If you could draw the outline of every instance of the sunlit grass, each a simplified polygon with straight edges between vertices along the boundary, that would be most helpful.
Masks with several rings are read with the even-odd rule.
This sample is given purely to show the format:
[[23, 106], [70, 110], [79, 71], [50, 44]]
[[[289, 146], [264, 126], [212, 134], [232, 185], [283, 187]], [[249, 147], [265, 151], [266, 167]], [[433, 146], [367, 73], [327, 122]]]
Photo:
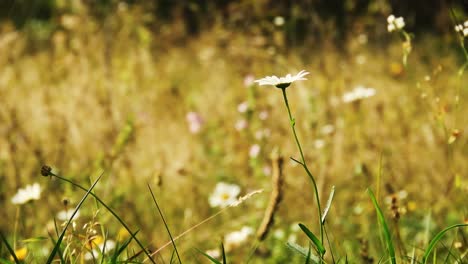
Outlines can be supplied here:
[[[327, 44], [286, 53], [264, 46], [245, 45], [245, 36], [233, 34], [228, 43], [219, 39], [224, 30], [215, 28], [181, 45], [164, 45], [163, 41], [149, 36], [141, 24], [122, 23], [122, 27], [99, 28], [95, 21], [83, 19], [80, 27], [55, 31], [45, 49], [30, 51], [24, 33], [1, 34], [0, 49], [0, 62], [0, 180], [1, 230], [5, 238], [0, 250], [0, 259], [10, 260], [11, 252], [25, 252], [27, 261], [42, 263], [46, 261], [65, 225], [54, 221], [60, 211], [75, 207], [85, 194], [79, 187], [39, 176], [41, 165], [48, 164], [67, 180], [89, 187], [97, 170], [106, 172], [91, 194], [81, 208], [75, 230], [64, 236], [65, 254], [84, 261], [85, 245], [92, 234], [119, 242], [127, 258], [149, 246], [149, 255], [170, 240], [165, 224], [158, 216], [147, 186], [151, 186], [174, 238], [218, 212], [210, 206], [210, 196], [218, 183], [225, 182], [240, 186], [240, 196], [258, 189], [272, 190], [270, 153], [278, 148], [285, 158], [283, 196], [268, 237], [259, 244], [251, 234], [240, 247], [225, 248], [228, 263], [285, 263], [289, 261], [304, 263], [309, 253], [308, 237], [297, 229], [300, 221], [314, 234], [321, 234], [320, 210], [316, 210], [316, 196], [300, 165], [287, 159], [302, 157], [292, 137], [279, 89], [262, 87], [244, 81], [246, 77], [293, 73], [306, 68], [308, 81], [294, 83], [287, 91], [305, 161], [316, 179], [317, 195], [325, 199], [335, 185], [334, 198], [327, 215], [326, 227], [329, 243], [319, 236], [327, 251], [326, 262], [332, 263], [330, 251], [344, 263], [345, 256], [351, 263], [372, 258], [377, 262], [387, 255], [377, 224], [385, 217], [395, 246], [397, 262], [407, 261], [412, 250], [419, 261], [448, 258], [450, 263], [466, 253], [466, 228], [462, 227], [430, 241], [435, 234], [446, 227], [466, 221], [466, 198], [468, 190], [466, 153], [467, 109], [467, 74], [457, 74], [465, 62], [455, 39], [453, 46], [433, 35], [415, 37], [405, 68], [402, 62], [401, 44], [397, 38], [386, 43], [356, 34], [341, 51]], [[241, 206], [232, 208], [182, 237], [175, 243], [182, 262], [206, 261], [200, 252], [218, 248], [228, 235], [245, 227], [257, 229], [268, 204], [268, 195], [257, 195]], [[40, 198], [21, 205], [10, 203], [18, 189], [36, 182], [42, 187]], [[346, 101], [342, 97], [358, 87], [373, 89], [373, 95]], [[155, 255], [155, 261], [177, 259], [170, 246]], [[123, 223], [127, 225], [128, 240], [118, 240]], [[365, 190], [369, 187], [376, 192], [372, 202]], [[435, 242], [444, 243], [437, 251], [430, 251]], [[235, 127], [238, 120], [246, 121], [241, 130]], [[375, 214], [375, 204], [381, 205], [382, 213]], [[120, 23], [129, 17], [122, 15], [115, 20]], [[191, 120], [197, 121], [197, 129], [191, 129]], [[245, 102], [248, 108], [240, 111], [238, 106]], [[146, 257], [142, 253], [134, 259], [140, 261]], [[139, 237], [141, 245], [128, 238]], [[196, 113], [196, 118], [187, 118], [188, 113]], [[77, 248], [75, 255], [65, 249]]]

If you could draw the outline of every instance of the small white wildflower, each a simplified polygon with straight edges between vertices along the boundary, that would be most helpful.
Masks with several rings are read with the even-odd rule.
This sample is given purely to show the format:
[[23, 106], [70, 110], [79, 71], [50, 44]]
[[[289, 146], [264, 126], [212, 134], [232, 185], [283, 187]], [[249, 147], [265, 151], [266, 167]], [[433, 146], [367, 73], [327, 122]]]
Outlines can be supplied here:
[[359, 215], [363, 213], [364, 209], [359, 203], [358, 205], [357, 205], [353, 208], [353, 212], [357, 215]]
[[277, 27], [284, 25], [285, 21], [284, 17], [280, 16], [276, 16], [274, 19], [274, 22], [275, 26], [279, 26]]
[[248, 127], [248, 122], [244, 119], [240, 119], [242, 120], [238, 120], [235, 124], [235, 128], [237, 131], [241, 131]]
[[[67, 209], [69, 210], [64, 210], [57, 213], [57, 219], [61, 221], [68, 221], [72, 216], [75, 209]], [[73, 220], [76, 220], [80, 215], [80, 211], [77, 211], [73, 218]]]
[[11, 202], [14, 204], [24, 204], [30, 201], [34, 200], [38, 200], [40, 199], [41, 189], [40, 185], [37, 183], [35, 183], [31, 185], [27, 185], [24, 189], [19, 189], [16, 194], [12, 197]]
[[359, 35], [358, 38], [358, 43], [361, 44], [366, 44], [368, 42], [368, 38], [366, 34], [363, 33]]
[[390, 15], [387, 19], [388, 24], [387, 27], [388, 32], [392, 32], [396, 30], [400, 30], [404, 28], [405, 24], [404, 19], [403, 17], [395, 17], [394, 15]]
[[459, 24], [455, 26], [455, 31], [458, 32], [462, 31], [464, 27], [462, 26], [464, 25]]
[[468, 37], [468, 27], [466, 28], [464, 28], [463, 31], [463, 35], [464, 37]]
[[268, 111], [264, 110], [260, 112], [258, 116], [260, 120], [265, 120], [267, 119], [269, 115]]
[[402, 29], [405, 25], [405, 23], [403, 17], [397, 17], [399, 18], [395, 19], [395, 24], [397, 29]]
[[248, 237], [254, 233], [254, 232], [253, 228], [245, 226], [240, 230], [229, 233], [225, 236], [224, 243], [226, 250], [229, 251], [241, 245], [245, 242], [247, 241]]
[[351, 91], [344, 94], [342, 98], [343, 102], [348, 103], [370, 97], [374, 96], [376, 93], [375, 89], [371, 88], [367, 88], [360, 86], [357, 87]]
[[358, 55], [357, 57], [356, 55], [356, 63], [360, 65], [364, 65], [362, 64], [366, 63], [367, 59], [366, 56], [362, 55]]
[[331, 124], [326, 124], [328, 125], [324, 125], [321, 129], [320, 132], [325, 135], [331, 134], [335, 131], [335, 127]]
[[283, 240], [285, 237], [285, 231], [282, 229], [278, 229], [273, 232], [273, 237], [279, 240]]
[[243, 102], [241, 103], [237, 106], [237, 108], [238, 112], [243, 113], [247, 112], [248, 108], [249, 107], [247, 102]]
[[292, 223], [290, 226], [290, 230], [293, 232], [297, 232], [301, 230], [299, 226], [299, 223], [295, 222], [296, 223]]
[[209, 203], [211, 207], [221, 207], [223, 208], [229, 206], [237, 201], [237, 196], [238, 196], [240, 192], [240, 188], [238, 185], [232, 184], [228, 184], [223, 182], [219, 182], [216, 186], [214, 191], [209, 198]]
[[261, 79], [256, 80], [253, 82], [257, 82], [260, 85], [270, 85], [274, 86], [278, 88], [284, 89], [290, 86], [290, 84], [296, 81], [304, 80], [308, 80], [307, 79], [303, 77], [310, 73], [303, 70], [294, 76], [290, 75], [292, 74], [287, 74], [286, 76], [282, 77], [272, 76], [268, 76]]
[[244, 81], [244, 86], [248, 88], [252, 86], [254, 83], [254, 81], [255, 79], [253, 75], [249, 74], [250, 75], [245, 76]]
[[314, 145], [316, 149], [322, 149], [325, 145], [325, 141], [321, 139], [318, 139], [314, 141]]
[[467, 27], [468, 27], [468, 21], [467, 19], [464, 23], [464, 26]]
[[271, 134], [270, 130], [268, 129], [262, 129], [264, 130], [259, 130], [255, 132], [255, 137], [257, 140], [261, 140], [265, 138], [268, 138]]
[[249, 150], [249, 157], [251, 158], [255, 158], [259, 155], [261, 148], [258, 144], [255, 144], [251, 146]]
[[201, 129], [204, 123], [204, 121], [203, 119], [198, 113], [194, 112], [190, 112], [186, 114], [186, 119], [189, 124], [189, 131], [194, 134], [197, 134]]

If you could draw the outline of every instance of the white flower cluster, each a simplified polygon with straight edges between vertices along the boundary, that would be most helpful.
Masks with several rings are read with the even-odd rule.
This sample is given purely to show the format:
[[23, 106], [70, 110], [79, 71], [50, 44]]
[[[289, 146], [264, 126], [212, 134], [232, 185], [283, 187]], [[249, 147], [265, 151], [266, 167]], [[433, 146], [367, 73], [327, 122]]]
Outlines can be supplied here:
[[468, 20], [466, 20], [463, 24], [459, 24], [455, 26], [455, 30], [456, 32], [460, 32], [464, 37], [468, 37]]
[[388, 30], [388, 32], [392, 32], [396, 30], [400, 30], [404, 28], [405, 24], [403, 17], [396, 17], [392, 14], [393, 15], [388, 16], [387, 20], [388, 24], [387, 28]]

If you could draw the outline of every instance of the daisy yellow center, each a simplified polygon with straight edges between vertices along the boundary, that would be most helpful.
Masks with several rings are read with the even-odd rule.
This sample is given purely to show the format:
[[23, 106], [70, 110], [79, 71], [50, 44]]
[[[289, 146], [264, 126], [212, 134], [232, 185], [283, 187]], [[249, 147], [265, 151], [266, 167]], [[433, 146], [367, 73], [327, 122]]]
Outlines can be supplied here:
[[222, 200], [228, 200], [230, 197], [231, 196], [227, 193], [223, 193], [221, 196]]

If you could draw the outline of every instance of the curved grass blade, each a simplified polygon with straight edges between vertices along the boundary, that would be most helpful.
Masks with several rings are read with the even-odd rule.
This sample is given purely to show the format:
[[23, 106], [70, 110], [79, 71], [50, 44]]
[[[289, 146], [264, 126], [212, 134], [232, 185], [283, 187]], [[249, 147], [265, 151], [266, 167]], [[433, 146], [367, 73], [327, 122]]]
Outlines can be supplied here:
[[309, 259], [314, 263], [319, 263], [319, 258], [311, 253], [310, 252], [310, 257], [309, 254], [309, 250], [295, 243], [289, 242], [287, 242], [286, 245], [289, 248], [303, 256], [305, 258], [309, 257]]
[[443, 236], [446, 232], [452, 229], [460, 227], [464, 227], [468, 226], [468, 224], [456, 224], [446, 228], [438, 233], [430, 242], [423, 256], [422, 263], [427, 263], [428, 258], [435, 246]]
[[[221, 262], [212, 257], [206, 253], [198, 249], [195, 249], [198, 251], [207, 258], [213, 263], [218, 264], [222, 264]], [[223, 257], [224, 259], [224, 255], [223, 253]]]
[[383, 228], [383, 235], [387, 246], [387, 250], [390, 256], [392, 264], [396, 264], [396, 259], [394, 246], [392, 241], [391, 234], [389, 229], [382, 211], [378, 204], [378, 203], [373, 193], [369, 187], [366, 192], [368, 192], [376, 211], [379, 223]]
[[322, 221], [322, 226], [325, 223], [326, 217], [328, 213], [332, 203], [334, 196], [335, 190], [335, 186], [332, 186], [332, 188], [324, 210], [321, 221]]
[[13, 258], [16, 264], [17, 262], [17, 264], [21, 263], [17, 257], [14, 250], [13, 249], [10, 245], [5, 237], [2, 232], [0, 232], [0, 236], [2, 240], [7, 248], [7, 249]]
[[158, 204], [155, 197], [153, 192], [149, 184], [147, 184], [148, 187], [150, 191], [153, 201], [156, 206], [159, 213], [170, 238], [175, 251], [177, 257], [179, 261], [179, 263], [182, 263], [181, 259], [178, 252], [175, 242], [170, 231], [166, 221]]
[[318, 238], [304, 225], [300, 223], [299, 222], [299, 226], [305, 234], [306, 234], [316, 247], [318, 251], [318, 253], [322, 256], [325, 254], [326, 250], [325, 248]]
[[103, 175], [103, 173], [101, 173], [101, 174], [87, 191], [75, 209], [72, 215], [65, 226], [57, 242], [56, 242], [54, 247], [46, 263], [48, 264], [52, 263], [53, 260], [59, 248], [64, 236], [67, 229], [77, 212], [84, 202]]

